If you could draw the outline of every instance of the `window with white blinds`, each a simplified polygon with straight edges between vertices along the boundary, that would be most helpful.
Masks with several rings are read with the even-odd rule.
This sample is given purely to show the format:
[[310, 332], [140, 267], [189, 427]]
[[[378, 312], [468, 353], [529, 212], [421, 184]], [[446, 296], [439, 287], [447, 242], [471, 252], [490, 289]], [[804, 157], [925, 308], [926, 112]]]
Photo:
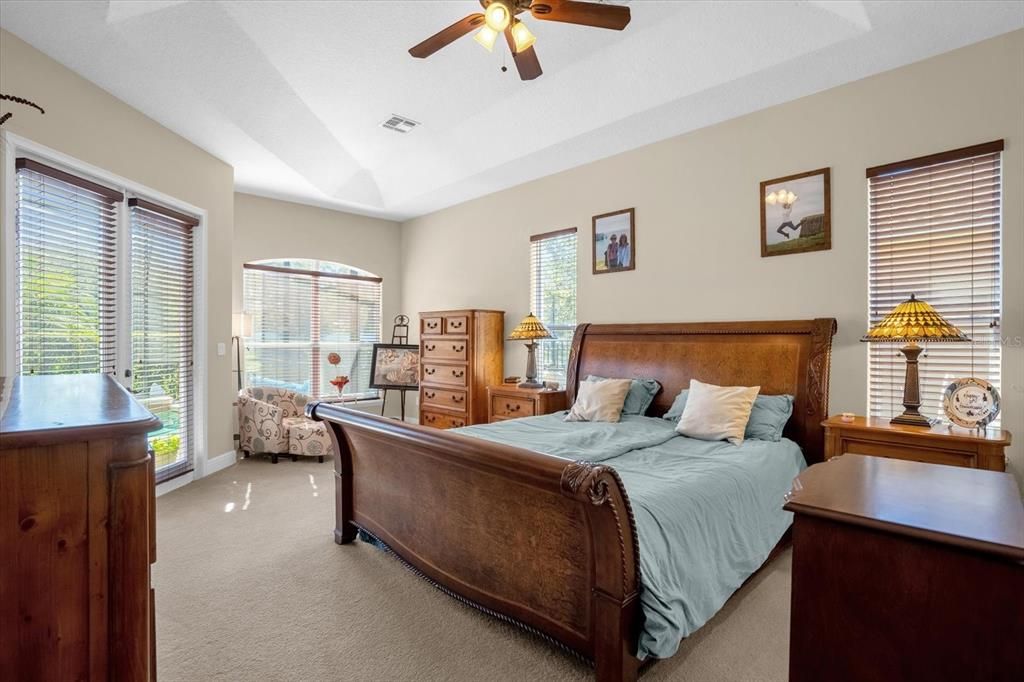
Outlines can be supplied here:
[[116, 358], [116, 298], [117, 204], [124, 198], [121, 193], [27, 158], [18, 158], [16, 162], [15, 236], [16, 290], [15, 315], [15, 361], [18, 374], [45, 374], [114, 373]]
[[141, 199], [129, 199], [131, 239], [131, 311], [132, 389], [141, 402], [161, 418], [163, 425], [159, 431], [150, 435], [150, 444], [155, 454], [158, 480], [165, 480], [193, 469], [195, 447], [194, 438], [194, 375], [193, 371], [194, 259], [193, 230], [198, 223], [195, 219]]
[[[1000, 141], [869, 169], [869, 325], [873, 325], [912, 293], [929, 304], [972, 339], [971, 343], [927, 343], [920, 364], [922, 412], [931, 418], [943, 417], [942, 398], [944, 389], [954, 378], [979, 377], [999, 388], [1001, 367], [1001, 152], [1004, 144]], [[869, 414], [887, 418], [901, 411], [905, 361], [894, 344], [871, 344], [869, 354]]]
[[577, 231], [575, 227], [563, 230], [531, 236], [531, 259], [530, 266], [532, 311], [551, 333], [554, 338], [540, 341], [537, 348], [537, 366], [539, 378], [543, 381], [556, 381], [565, 386], [569, 352], [576, 324], [577, 256]]
[[[314, 397], [337, 395], [338, 391], [329, 381], [343, 374], [350, 379], [343, 392], [358, 398], [376, 397], [377, 391], [369, 387], [373, 344], [381, 341], [381, 301], [382, 279], [370, 273], [338, 263], [309, 259], [279, 259], [244, 264], [243, 309], [252, 318], [252, 336], [245, 339], [245, 385], [283, 387]], [[335, 352], [342, 358], [337, 365], [329, 364], [327, 357]]]

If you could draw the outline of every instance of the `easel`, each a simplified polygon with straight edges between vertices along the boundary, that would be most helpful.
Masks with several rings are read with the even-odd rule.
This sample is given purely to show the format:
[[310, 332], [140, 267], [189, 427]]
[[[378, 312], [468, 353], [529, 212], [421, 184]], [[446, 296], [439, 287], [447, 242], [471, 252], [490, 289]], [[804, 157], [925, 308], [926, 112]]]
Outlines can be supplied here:
[[[408, 344], [409, 331], [409, 319], [407, 315], [399, 314], [394, 319], [391, 344]], [[401, 411], [401, 420], [405, 422], [406, 400], [406, 389], [382, 389], [384, 393], [382, 403], [382, 415], [384, 417], [388, 392], [394, 390], [400, 391]]]

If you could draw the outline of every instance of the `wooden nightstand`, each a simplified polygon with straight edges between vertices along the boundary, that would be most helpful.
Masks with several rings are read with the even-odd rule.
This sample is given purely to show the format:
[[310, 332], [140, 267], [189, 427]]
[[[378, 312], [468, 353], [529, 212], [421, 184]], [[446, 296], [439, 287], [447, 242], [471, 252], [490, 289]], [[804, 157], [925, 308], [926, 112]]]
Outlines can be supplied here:
[[823, 422], [825, 429], [825, 459], [847, 453], [852, 453], [938, 464], [942, 464], [1000, 471], [1005, 471], [1005, 448], [1011, 444], [1011, 434], [1007, 431], [990, 431], [978, 433], [954, 426], [936, 425], [930, 428], [893, 424], [883, 418], [855, 417], [852, 422], [843, 422], [839, 416], [834, 416]]
[[487, 386], [488, 400], [488, 423], [510, 419], [548, 414], [566, 409], [566, 390], [532, 389], [520, 388], [515, 385], [502, 384]]

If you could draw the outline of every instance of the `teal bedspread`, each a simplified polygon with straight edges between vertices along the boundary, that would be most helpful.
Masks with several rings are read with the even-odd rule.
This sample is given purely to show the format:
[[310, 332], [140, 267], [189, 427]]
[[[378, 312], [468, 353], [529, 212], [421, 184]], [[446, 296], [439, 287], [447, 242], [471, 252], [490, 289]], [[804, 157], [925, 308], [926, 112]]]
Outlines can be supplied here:
[[[706, 442], [677, 435], [671, 422], [644, 417], [626, 417], [620, 424], [564, 423], [559, 414], [456, 429], [459, 433], [571, 459], [599, 460], [615, 468], [621, 477], [636, 518], [641, 569], [641, 600], [644, 619], [637, 658], [665, 658], [675, 654], [681, 640], [705, 624], [735, 591], [761, 565], [791, 523], [791, 514], [782, 510], [783, 498], [796, 475], [807, 465], [797, 444], [787, 439], [777, 442], [748, 440], [738, 447], [724, 442]], [[668, 431], [653, 424], [656, 420], [668, 425]]]
[[453, 429], [452, 432], [544, 453], [573, 460], [584, 459], [594, 462], [603, 462], [636, 449], [658, 445], [678, 436], [674, 429], [675, 425], [665, 420], [635, 415], [625, 415], [619, 423], [591, 422], [563, 422], [565, 411], [555, 414], [517, 419]]

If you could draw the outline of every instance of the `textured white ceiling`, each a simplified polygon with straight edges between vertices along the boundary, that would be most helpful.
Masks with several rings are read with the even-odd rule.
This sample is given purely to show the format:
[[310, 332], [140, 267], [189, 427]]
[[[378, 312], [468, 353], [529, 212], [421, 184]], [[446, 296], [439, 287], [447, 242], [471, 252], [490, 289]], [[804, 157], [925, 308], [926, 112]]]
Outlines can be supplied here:
[[[6, 0], [0, 3], [0, 25], [234, 167], [238, 190], [395, 219], [404, 219], [937, 54], [1024, 26], [1024, 2], [711, 2], [632, 0], [632, 22], [622, 33], [527, 19], [545, 75], [533, 82], [521, 82], [505, 49], [488, 54], [467, 36], [425, 60], [412, 59], [406, 49], [479, 7], [477, 0], [320, 2], [50, 1], [29, 2]], [[378, 127], [393, 112], [423, 123], [405, 136]]]

